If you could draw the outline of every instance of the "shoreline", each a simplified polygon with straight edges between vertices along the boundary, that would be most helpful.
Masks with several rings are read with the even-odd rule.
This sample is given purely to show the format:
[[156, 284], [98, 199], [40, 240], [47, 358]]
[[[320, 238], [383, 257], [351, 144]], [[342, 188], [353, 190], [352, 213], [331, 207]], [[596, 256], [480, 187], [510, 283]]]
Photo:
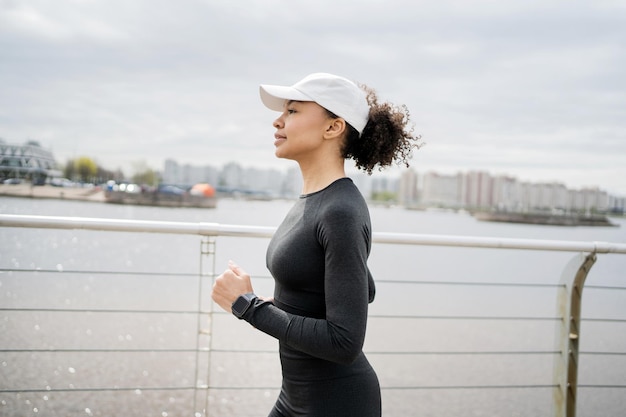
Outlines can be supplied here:
[[99, 187], [92, 187], [88, 188], [78, 187], [58, 187], [50, 185], [33, 186], [29, 183], [24, 183], [20, 184], [4, 184], [0, 185], [0, 196], [30, 198], [40, 198], [100, 202], [105, 202], [105, 195], [103, 190]]
[[105, 191], [101, 186], [81, 187], [59, 187], [50, 185], [34, 186], [29, 183], [24, 183], [20, 184], [0, 184], [0, 197], [32, 198], [33, 199], [51, 199], [129, 205], [164, 207], [181, 207], [212, 208], [216, 207], [216, 198], [203, 198], [193, 195], [177, 196], [173, 198], [166, 196], [159, 199], [155, 199], [154, 193], [144, 194], [120, 193]]
[[[53, 199], [103, 203], [107, 202], [105, 191], [100, 186], [86, 187], [61, 187], [49, 185], [34, 186], [29, 182], [18, 184], [0, 184], [0, 197], [7, 197]], [[483, 221], [528, 224], [542, 224], [566, 226], [588, 226], [619, 227], [619, 225], [610, 222], [609, 218], [624, 218], [626, 215], [608, 214], [602, 216], [602, 220], [579, 217], [574, 220], [571, 216], [533, 215], [513, 213], [475, 212], [471, 214], [478, 220]], [[410, 206], [405, 209], [415, 209]], [[369, 202], [375, 205], [377, 203]], [[428, 208], [420, 208], [424, 210]]]
[[555, 214], [535, 212], [526, 213], [516, 212], [476, 212], [472, 215], [479, 221], [512, 223], [536, 225], [561, 226], [573, 226], [608, 227], [619, 227], [619, 225], [612, 223], [606, 215], [591, 215], [569, 214]]

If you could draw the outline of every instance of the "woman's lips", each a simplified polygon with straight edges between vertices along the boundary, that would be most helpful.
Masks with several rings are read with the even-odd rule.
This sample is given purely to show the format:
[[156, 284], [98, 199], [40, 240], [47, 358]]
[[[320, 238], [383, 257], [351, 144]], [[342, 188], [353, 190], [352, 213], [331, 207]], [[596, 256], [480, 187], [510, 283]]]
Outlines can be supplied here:
[[276, 134], [274, 135], [275, 139], [274, 145], [277, 146], [286, 141], [286, 137], [282, 135]]

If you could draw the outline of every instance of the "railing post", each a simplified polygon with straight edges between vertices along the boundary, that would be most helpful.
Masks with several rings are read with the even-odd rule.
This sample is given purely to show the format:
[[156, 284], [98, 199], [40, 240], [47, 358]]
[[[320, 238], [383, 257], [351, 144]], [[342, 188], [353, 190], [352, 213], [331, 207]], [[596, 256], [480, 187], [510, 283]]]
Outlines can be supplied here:
[[556, 336], [557, 349], [561, 354], [555, 359], [554, 374], [554, 380], [557, 386], [554, 393], [554, 417], [575, 417], [576, 413], [577, 387], [578, 361], [580, 334], [580, 322], [582, 295], [585, 280], [596, 259], [596, 253], [591, 253], [586, 256], [581, 253], [569, 261], [562, 273], [557, 298], [558, 316], [562, 318], [557, 325]]
[[[209, 393], [211, 366], [212, 324], [212, 304], [209, 294], [215, 274], [215, 254], [216, 238], [213, 236], [206, 236], [202, 238], [200, 245], [200, 265], [199, 265], [197, 330], [196, 341], [195, 377], [194, 408], [194, 416], [209, 416]], [[202, 369], [205, 373], [201, 374]]]

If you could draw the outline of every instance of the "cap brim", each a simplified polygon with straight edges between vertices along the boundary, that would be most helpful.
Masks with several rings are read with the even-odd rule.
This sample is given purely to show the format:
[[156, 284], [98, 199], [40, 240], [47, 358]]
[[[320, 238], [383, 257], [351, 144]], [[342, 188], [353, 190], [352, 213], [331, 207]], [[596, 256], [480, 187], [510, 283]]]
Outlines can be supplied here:
[[290, 86], [264, 85], [260, 85], [260, 96], [263, 103], [269, 109], [277, 111], [283, 111], [285, 100], [305, 101], [313, 101], [312, 99], [294, 88]]

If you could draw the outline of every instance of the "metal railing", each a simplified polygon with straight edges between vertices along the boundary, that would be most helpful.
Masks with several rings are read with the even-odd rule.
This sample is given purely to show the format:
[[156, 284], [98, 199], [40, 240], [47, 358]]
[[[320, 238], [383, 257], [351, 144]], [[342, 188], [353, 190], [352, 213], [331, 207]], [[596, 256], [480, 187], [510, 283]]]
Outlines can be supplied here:
[[[219, 373], [214, 363], [216, 355], [237, 356], [236, 361], [247, 361], [241, 357], [251, 353], [263, 356], [275, 352], [275, 348], [243, 347], [235, 349], [221, 347], [216, 338], [215, 322], [228, 315], [213, 310], [208, 291], [211, 281], [216, 275], [215, 257], [217, 238], [270, 238], [275, 228], [218, 224], [65, 217], [6, 215], [0, 215], [0, 227], [47, 229], [81, 229], [90, 231], [194, 235], [201, 237], [199, 273], [165, 274], [180, 279], [197, 279], [196, 309], [144, 309], [42, 308], [38, 306], [0, 306], [0, 312], [56, 315], [85, 314], [102, 314], [114, 316], [119, 320], [128, 315], [178, 315], [194, 321], [194, 346], [158, 348], [148, 344], [137, 348], [95, 348], [91, 347], [59, 348], [52, 346], [35, 349], [6, 347], [5, 343], [0, 343], [0, 354], [27, 354], [36, 360], [42, 355], [95, 353], [101, 355], [178, 355], [193, 361], [194, 375], [181, 384], [121, 386], [115, 383], [102, 386], [78, 388], [74, 385], [57, 389], [49, 383], [43, 387], [25, 386], [18, 381], [5, 380], [0, 389], [0, 396], [33, 393], [46, 397], [71, 392], [120, 392], [146, 396], [151, 391], [157, 393], [176, 391], [192, 392], [193, 410], [197, 416], [211, 415], [211, 409], [216, 400], [212, 392], [231, 390], [260, 391], [262, 396], [279, 387], [275, 380], [263, 385], [226, 386], [211, 383]], [[553, 379], [542, 384], [461, 384], [381, 384], [385, 392], [413, 390], [454, 389], [549, 389], [553, 396], [553, 416], [571, 417], [575, 415], [578, 383], [578, 370], [582, 293], [586, 277], [600, 254], [626, 254], [626, 243], [539, 240], [388, 233], [373, 233], [374, 244], [443, 247], [449, 247], [558, 252], [571, 252], [576, 254], [564, 268], [559, 283], [549, 284], [482, 282], [403, 281], [382, 280], [387, 285], [503, 286], [549, 288], [556, 292], [557, 315], [553, 317], [502, 317], [434, 315], [371, 314], [371, 320], [447, 320], [546, 321], [556, 324], [556, 348], [552, 350], [526, 351], [504, 350], [457, 351], [369, 350], [367, 355], [403, 357], [409, 356], [448, 355], [502, 356], [532, 354], [554, 357]], [[79, 276], [105, 274], [110, 275], [155, 276], [154, 272], [97, 271], [75, 270], [44, 270], [37, 268], [12, 267], [0, 269], [0, 274], [75, 274]], [[595, 388], [625, 389], [625, 384], [595, 384], [586, 387]], [[626, 351], [600, 353], [588, 352], [610, 356], [626, 356]], [[626, 323], [626, 319], [611, 319], [607, 321]], [[10, 406], [5, 398], [0, 406]], [[610, 290], [624, 290], [626, 287], [615, 287]], [[87, 415], [92, 412], [88, 407], [84, 411]], [[9, 366], [4, 359], [1, 366]]]

